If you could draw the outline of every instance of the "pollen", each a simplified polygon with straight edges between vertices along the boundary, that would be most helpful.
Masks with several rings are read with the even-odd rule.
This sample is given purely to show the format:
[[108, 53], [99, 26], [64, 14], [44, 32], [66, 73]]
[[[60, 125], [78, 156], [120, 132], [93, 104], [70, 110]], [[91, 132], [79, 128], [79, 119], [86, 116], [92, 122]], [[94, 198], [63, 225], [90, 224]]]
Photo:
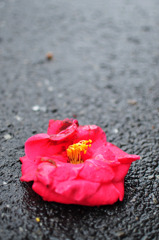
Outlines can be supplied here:
[[69, 162], [73, 164], [77, 164], [85, 162], [82, 159], [81, 155], [82, 151], [85, 155], [89, 147], [91, 147], [92, 140], [88, 139], [90, 140], [82, 140], [75, 144], [71, 145], [67, 148], [67, 155], [69, 159]]

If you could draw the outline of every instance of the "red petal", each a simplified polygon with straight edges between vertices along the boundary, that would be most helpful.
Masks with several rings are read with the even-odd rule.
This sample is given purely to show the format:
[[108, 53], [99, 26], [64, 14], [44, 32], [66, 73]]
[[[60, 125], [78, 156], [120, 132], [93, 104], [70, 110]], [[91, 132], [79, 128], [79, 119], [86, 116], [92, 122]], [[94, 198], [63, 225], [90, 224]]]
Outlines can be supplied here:
[[[83, 164], [76, 164], [64, 163], [60, 161], [55, 161], [54, 167], [55, 166], [54, 172], [51, 173], [49, 177], [55, 182], [59, 181], [60, 182], [68, 180], [71, 180], [76, 179], [80, 171], [83, 167]], [[45, 172], [45, 166], [47, 165], [43, 164], [44, 165], [40, 164], [38, 168], [38, 172], [37, 179], [41, 181], [42, 180], [38, 177], [43, 175], [47, 175], [47, 172]], [[44, 183], [45, 185], [45, 182]]]
[[115, 173], [115, 178], [114, 176], [113, 182], [116, 182], [124, 180], [125, 177], [128, 172], [129, 169], [131, 164], [121, 164], [117, 166], [113, 166], [113, 169]]
[[140, 159], [140, 156], [138, 155], [133, 155], [127, 154], [127, 155], [123, 157], [119, 157], [118, 160], [119, 162], [124, 163], [132, 163], [132, 162]]
[[106, 135], [104, 131], [98, 126], [94, 125], [86, 125], [84, 126], [79, 126], [77, 130], [77, 134], [75, 138], [75, 143], [80, 141], [81, 140], [87, 140], [91, 139], [93, 143], [94, 142], [106, 143]]
[[25, 156], [23, 157], [21, 157], [20, 160], [22, 163], [22, 177], [19, 179], [22, 181], [27, 181], [25, 182], [33, 181], [35, 177], [36, 170], [38, 165], [38, 160], [34, 161], [29, 159]]
[[51, 140], [49, 135], [47, 134], [38, 134], [31, 137], [26, 141], [25, 146], [25, 152], [28, 158], [33, 160], [37, 158], [38, 157], [52, 157], [55, 155], [59, 155], [61, 159], [61, 161], [67, 161], [66, 150], [67, 147], [65, 143], [61, 144], [58, 144]]
[[137, 155], [131, 155], [126, 153], [116, 146], [108, 142], [105, 154], [105, 156], [104, 156], [108, 163], [109, 164], [111, 165], [115, 173], [115, 176], [113, 180], [115, 182], [122, 181], [126, 175], [129, 169], [132, 162], [141, 158]]
[[113, 154], [114, 155], [114, 159], [116, 158], [119, 162], [124, 163], [128, 163], [128, 164], [140, 159], [140, 156], [136, 155], [132, 155], [125, 152], [116, 146], [110, 143], [108, 143], [107, 146], [106, 150], [107, 158], [112, 158]]
[[91, 160], [86, 160], [82, 169], [79, 174], [79, 178], [80, 177], [83, 179], [88, 180], [94, 182], [98, 182], [103, 183], [110, 182], [114, 177], [114, 172], [110, 166], [103, 161], [96, 160], [94, 159], [89, 159]]
[[56, 164], [54, 165], [48, 162], [43, 162], [40, 164], [39, 165], [37, 169], [35, 181], [37, 181], [38, 178], [38, 181], [42, 182], [47, 188], [48, 186], [48, 185], [52, 183], [52, 177], [51, 177], [54, 173], [55, 172], [57, 167], [56, 168]]
[[102, 184], [98, 190], [91, 198], [87, 199], [86, 205], [94, 206], [110, 204], [114, 204], [120, 197], [121, 199], [121, 197], [123, 193], [123, 187], [124, 183], [122, 181], [120, 184], [120, 188], [118, 185], [118, 189], [114, 184], [110, 182], [111, 183], [106, 184]]
[[66, 140], [67, 137], [72, 138], [75, 133], [76, 130], [78, 126], [78, 121], [73, 119], [56, 120], [53, 120], [53, 119], [49, 121], [48, 131], [47, 132], [51, 139], [55, 141], [61, 141]]
[[124, 179], [123, 181], [115, 183], [113, 182], [114, 185], [119, 194], [119, 200], [122, 201], [124, 197]]
[[92, 196], [96, 192], [100, 185], [100, 183], [95, 183], [83, 180], [75, 180], [73, 181], [69, 181], [61, 182], [56, 186], [55, 191], [56, 193], [61, 194], [65, 197], [69, 199], [70, 203], [77, 203], [84, 202], [87, 198]]
[[43, 185], [43, 182], [36, 182], [35, 180], [33, 187], [34, 191], [36, 192], [43, 197], [43, 199], [47, 200], [48, 201], [54, 201], [69, 204], [81, 204], [85, 205], [86, 199], [92, 196], [96, 192], [100, 185], [99, 183], [94, 183], [82, 180], [75, 180], [71, 181], [65, 181], [57, 183], [55, 189], [45, 188], [47, 187]]

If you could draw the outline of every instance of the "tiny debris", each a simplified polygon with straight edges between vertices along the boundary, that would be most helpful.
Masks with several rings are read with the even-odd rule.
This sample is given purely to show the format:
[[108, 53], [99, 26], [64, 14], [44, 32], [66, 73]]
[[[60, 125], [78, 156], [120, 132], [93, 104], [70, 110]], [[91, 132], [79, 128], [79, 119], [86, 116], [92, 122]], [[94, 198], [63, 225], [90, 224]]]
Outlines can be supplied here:
[[19, 227], [19, 232], [23, 232], [23, 228], [21, 227]]
[[49, 86], [48, 89], [49, 92], [51, 92], [55, 89], [51, 86]]
[[46, 112], [46, 108], [47, 107], [43, 106], [36, 105], [32, 107], [32, 110], [35, 111], [39, 111]]
[[22, 118], [20, 116], [16, 115], [15, 117], [17, 121], [22, 121]]
[[7, 185], [7, 182], [3, 181], [3, 185]]
[[39, 111], [40, 110], [40, 106], [36, 105], [32, 107], [32, 110], [35, 111]]
[[136, 202], [136, 197], [134, 196], [131, 200], [131, 202]]
[[128, 104], [132, 105], [136, 105], [137, 103], [138, 102], [134, 99], [129, 99], [128, 102]]
[[40, 218], [38, 217], [36, 217], [36, 222], [40, 222]]
[[53, 59], [53, 53], [49, 52], [46, 54], [47, 61], [48, 59], [49, 61]]
[[154, 177], [154, 175], [149, 175], [148, 178], [150, 180], [152, 180]]
[[158, 204], [158, 202], [156, 197], [153, 197], [153, 202], [154, 204]]
[[116, 236], [119, 237], [123, 237], [125, 234], [125, 232], [123, 231], [118, 231], [117, 233], [116, 231]]
[[113, 132], [117, 134], [119, 132], [117, 128], [113, 129]]
[[9, 140], [13, 137], [9, 134], [5, 134], [4, 137], [5, 140]]

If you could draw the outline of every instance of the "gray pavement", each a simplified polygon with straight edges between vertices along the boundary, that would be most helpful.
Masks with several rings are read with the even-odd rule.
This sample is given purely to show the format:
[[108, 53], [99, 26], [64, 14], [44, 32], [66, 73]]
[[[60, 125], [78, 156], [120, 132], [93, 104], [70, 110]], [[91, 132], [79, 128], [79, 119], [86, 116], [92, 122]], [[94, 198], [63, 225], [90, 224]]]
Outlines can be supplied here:
[[[63, 239], [89, 240], [98, 239], [140, 239], [144, 240], [159, 239], [159, 40], [159, 2], [155, 0], [134, 1], [122, 0], [83, 0], [79, 1], [51, 0], [44, 1], [40, 0], [0, 0], [0, 150], [0, 183], [1, 187], [0, 206], [0, 239]], [[123, 202], [118, 202], [112, 206], [88, 207], [45, 202], [31, 190], [31, 183], [21, 183], [19, 179], [21, 175], [21, 165], [18, 158], [24, 155], [24, 144], [27, 138], [37, 133], [46, 132], [49, 118], [62, 119], [67, 117], [76, 117], [82, 125], [87, 124], [95, 124], [101, 126], [107, 134], [107, 139], [131, 154], [137, 154], [141, 155], [141, 160], [132, 164], [128, 174], [125, 179], [125, 196]], [[50, 62], [45, 58], [48, 52], [53, 52], [53, 58]], [[41, 222], [35, 221], [38, 216]]]

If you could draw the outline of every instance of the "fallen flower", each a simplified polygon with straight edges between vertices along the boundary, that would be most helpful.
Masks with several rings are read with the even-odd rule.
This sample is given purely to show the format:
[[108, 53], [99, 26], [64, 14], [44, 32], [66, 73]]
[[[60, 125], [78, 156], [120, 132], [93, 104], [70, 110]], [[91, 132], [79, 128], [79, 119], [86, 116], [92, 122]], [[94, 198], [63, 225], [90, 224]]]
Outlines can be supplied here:
[[79, 204], [83, 205], [96, 206], [115, 203], [118, 199], [122, 202], [124, 195], [124, 178], [126, 175], [132, 162], [141, 158], [137, 155], [132, 155], [128, 154], [106, 140], [106, 135], [102, 129], [95, 125], [91, 125], [79, 126], [78, 121], [74, 119], [65, 119], [63, 120], [50, 120], [47, 133], [43, 133], [32, 136], [25, 142], [25, 156], [20, 158], [22, 165], [22, 174], [21, 181], [34, 181], [32, 188], [37, 193], [46, 201], [53, 201], [68, 204]]

